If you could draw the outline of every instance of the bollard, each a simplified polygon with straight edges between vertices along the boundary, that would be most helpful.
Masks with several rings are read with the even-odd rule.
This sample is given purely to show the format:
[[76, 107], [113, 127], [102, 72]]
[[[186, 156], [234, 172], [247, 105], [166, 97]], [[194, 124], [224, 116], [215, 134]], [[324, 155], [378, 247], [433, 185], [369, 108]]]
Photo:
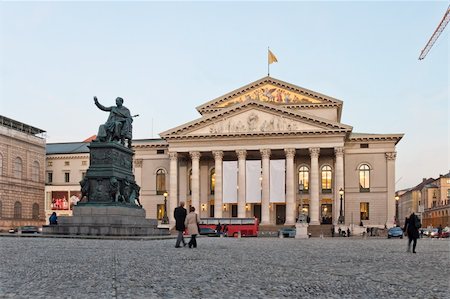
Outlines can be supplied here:
[[237, 238], [241, 238], [241, 231], [238, 231]]
[[279, 238], [282, 239], [284, 238], [283, 232], [282, 234], [280, 231], [279, 236]]

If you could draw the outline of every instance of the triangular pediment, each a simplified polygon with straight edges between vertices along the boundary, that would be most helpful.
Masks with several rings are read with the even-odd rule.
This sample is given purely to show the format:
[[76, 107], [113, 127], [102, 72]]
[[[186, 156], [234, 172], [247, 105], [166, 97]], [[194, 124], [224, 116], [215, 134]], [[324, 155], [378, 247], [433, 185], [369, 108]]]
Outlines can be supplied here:
[[212, 114], [208, 114], [201, 118], [160, 134], [162, 138], [179, 137], [209, 136], [220, 135], [248, 135], [298, 133], [306, 132], [310, 133], [333, 132], [350, 132], [352, 128], [346, 125], [319, 118], [299, 111], [295, 111], [272, 104], [254, 100], [250, 100]]
[[249, 84], [241, 88], [235, 90], [225, 95], [208, 102], [198, 107], [197, 110], [202, 114], [210, 113], [218, 111], [221, 109], [231, 107], [247, 101], [254, 101], [273, 104], [273, 105], [292, 108], [296, 106], [325, 105], [341, 106], [342, 102], [331, 97], [288, 83], [269, 77], [264, 78]]

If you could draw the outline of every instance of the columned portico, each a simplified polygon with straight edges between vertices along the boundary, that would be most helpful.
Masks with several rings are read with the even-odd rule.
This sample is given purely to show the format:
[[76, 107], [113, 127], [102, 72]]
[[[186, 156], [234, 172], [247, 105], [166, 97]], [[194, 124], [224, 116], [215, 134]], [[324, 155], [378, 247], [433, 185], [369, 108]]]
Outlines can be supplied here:
[[241, 218], [245, 218], [246, 216], [246, 212], [245, 208], [246, 202], [246, 193], [245, 182], [246, 174], [245, 170], [246, 166], [246, 150], [238, 150], [236, 151], [238, 158], [238, 212], [238, 217]]
[[213, 151], [214, 158], [215, 162], [215, 181], [214, 202], [214, 216], [217, 218], [222, 218], [223, 213], [222, 212], [222, 207], [223, 203], [222, 196], [222, 167], [223, 151]]
[[285, 149], [286, 157], [286, 220], [285, 225], [294, 225], [296, 216], [295, 200], [294, 167], [295, 149], [291, 148]]
[[200, 210], [200, 183], [199, 170], [200, 152], [196, 151], [192, 151], [194, 152], [190, 152], [190, 154], [192, 162], [192, 183], [191, 181], [192, 195], [191, 199], [192, 201], [192, 205], [195, 209], [198, 214]]
[[310, 220], [311, 218], [310, 224], [315, 225], [320, 225], [319, 218], [319, 166], [318, 162], [320, 150], [320, 148], [311, 148], [309, 149], [311, 160], [311, 169], [310, 192]]
[[271, 149], [261, 149], [262, 163], [262, 194], [261, 217], [261, 224], [270, 224], [270, 200], [269, 196], [270, 196], [269, 190], [270, 178], [270, 160]]
[[169, 200], [169, 206], [167, 210], [167, 213], [169, 218], [169, 222], [173, 227], [175, 224], [175, 220], [173, 215], [173, 211], [177, 205], [178, 192], [178, 157], [177, 152], [169, 152], [170, 164], [170, 177]]
[[386, 204], [387, 202], [387, 207], [386, 225], [389, 227], [395, 226], [395, 166], [396, 152], [388, 152], [384, 155], [386, 156], [387, 170], [387, 177], [386, 175], [387, 180], [386, 185], [387, 183], [387, 197]]
[[[341, 188], [344, 189], [344, 148], [340, 147], [338, 147], [334, 149], [334, 150], [336, 158], [335, 167], [335, 180], [336, 180], [334, 192], [334, 202], [333, 207], [334, 211], [333, 222], [336, 225], [338, 222], [340, 207], [340, 198], [339, 191]], [[345, 213], [345, 210], [343, 206], [342, 208]]]

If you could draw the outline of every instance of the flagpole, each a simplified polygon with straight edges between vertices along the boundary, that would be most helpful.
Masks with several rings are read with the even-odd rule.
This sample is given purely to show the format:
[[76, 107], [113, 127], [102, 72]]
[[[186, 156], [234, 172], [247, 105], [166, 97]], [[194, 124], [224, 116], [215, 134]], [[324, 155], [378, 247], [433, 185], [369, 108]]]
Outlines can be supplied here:
[[[267, 58], [268, 68], [268, 76], [270, 76], [270, 67], [269, 58]], [[268, 54], [266, 55], [269, 55], [269, 52], [270, 50], [268, 46], [268, 53], [267, 51]]]

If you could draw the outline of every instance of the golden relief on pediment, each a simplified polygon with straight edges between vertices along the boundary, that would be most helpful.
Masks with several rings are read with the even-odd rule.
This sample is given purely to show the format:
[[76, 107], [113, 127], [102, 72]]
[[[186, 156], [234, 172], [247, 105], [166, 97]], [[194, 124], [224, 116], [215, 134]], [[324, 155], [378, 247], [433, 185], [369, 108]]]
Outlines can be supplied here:
[[311, 104], [320, 103], [322, 102], [314, 98], [302, 95], [302, 94], [289, 91], [271, 84], [265, 84], [265, 85], [256, 89], [243, 94], [240, 96], [219, 104], [217, 107], [222, 108], [228, 107], [232, 105], [241, 103], [248, 100], [253, 100], [275, 104], [283, 105], [300, 104]]

